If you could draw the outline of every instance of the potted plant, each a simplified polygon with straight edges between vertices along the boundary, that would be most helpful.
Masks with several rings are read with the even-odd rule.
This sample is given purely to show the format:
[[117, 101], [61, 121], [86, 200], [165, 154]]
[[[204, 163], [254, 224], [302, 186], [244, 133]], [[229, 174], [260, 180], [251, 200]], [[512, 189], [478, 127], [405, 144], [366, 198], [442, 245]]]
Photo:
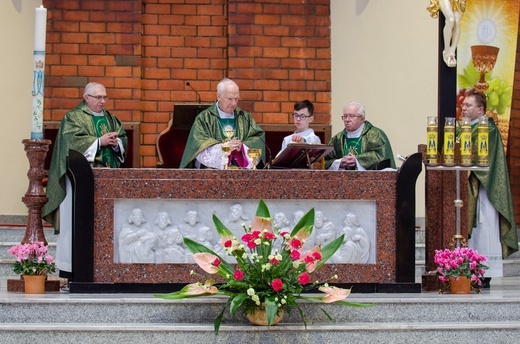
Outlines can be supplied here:
[[440, 250], [436, 250], [435, 253], [434, 262], [438, 265], [436, 274], [442, 282], [449, 283], [453, 293], [454, 292], [452, 287], [459, 282], [468, 284], [464, 289], [464, 293], [470, 293], [470, 285], [474, 285], [480, 286], [486, 269], [489, 267], [483, 264], [488, 260], [485, 256], [478, 254], [478, 251], [465, 247], [460, 247], [452, 250], [448, 249]]
[[[367, 307], [372, 305], [343, 301], [350, 294], [350, 289], [343, 289], [319, 281], [312, 282], [311, 274], [319, 269], [337, 250], [343, 241], [343, 235], [323, 247], [317, 246], [304, 253], [303, 245], [312, 232], [314, 223], [314, 208], [303, 216], [291, 232], [281, 232], [272, 227], [272, 219], [265, 201], [260, 200], [255, 217], [248, 229], [244, 224], [244, 235], [239, 239], [213, 214], [213, 219], [225, 253], [235, 259], [237, 264], [231, 265], [210, 249], [185, 237], [184, 242], [191, 252], [196, 263], [208, 274], [218, 274], [224, 282], [216, 283], [211, 277], [203, 283], [199, 282], [186, 285], [181, 290], [167, 294], [156, 295], [157, 297], [172, 300], [204, 296], [223, 295], [230, 297], [221, 312], [214, 321], [215, 334], [217, 334], [225, 311], [228, 306], [232, 315], [238, 310], [244, 311], [248, 319], [255, 324], [274, 325], [283, 316], [283, 312], [293, 307], [297, 307], [305, 326], [306, 322], [302, 309], [298, 306], [297, 300], [305, 300], [310, 302], [337, 303], [350, 306]], [[318, 296], [302, 293], [311, 290], [321, 291], [325, 295]], [[257, 317], [264, 322], [254, 322]], [[330, 280], [338, 279], [336, 274]], [[324, 309], [323, 312], [331, 319]]]
[[43, 293], [45, 289], [45, 281], [47, 274], [55, 272], [55, 267], [54, 258], [50, 255], [47, 254], [48, 250], [48, 246], [39, 241], [34, 241], [36, 242], [15, 245], [8, 250], [8, 253], [16, 257], [16, 261], [13, 265], [13, 271], [23, 276], [25, 284], [25, 293]]

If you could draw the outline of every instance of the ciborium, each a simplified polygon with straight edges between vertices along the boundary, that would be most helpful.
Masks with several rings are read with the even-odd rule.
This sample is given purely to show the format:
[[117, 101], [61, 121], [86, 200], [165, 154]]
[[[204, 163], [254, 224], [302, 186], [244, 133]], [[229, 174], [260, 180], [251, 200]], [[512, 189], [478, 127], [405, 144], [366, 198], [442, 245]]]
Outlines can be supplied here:
[[480, 74], [480, 79], [476, 82], [474, 86], [477, 91], [483, 93], [489, 88], [489, 84], [485, 81], [485, 77], [486, 73], [490, 72], [494, 67], [496, 62], [499, 49], [498, 47], [482, 45], [475, 45], [471, 46], [472, 58], [474, 67]]

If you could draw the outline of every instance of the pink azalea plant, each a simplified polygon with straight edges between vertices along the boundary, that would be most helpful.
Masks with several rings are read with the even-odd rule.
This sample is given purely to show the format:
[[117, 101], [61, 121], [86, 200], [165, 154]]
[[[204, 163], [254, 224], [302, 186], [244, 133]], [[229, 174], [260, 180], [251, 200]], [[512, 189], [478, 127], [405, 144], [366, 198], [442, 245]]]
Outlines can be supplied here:
[[[213, 214], [213, 219], [225, 252], [236, 259], [237, 264], [231, 265], [210, 249], [185, 237], [184, 242], [191, 252], [196, 263], [207, 273], [220, 275], [226, 282], [216, 284], [212, 279], [187, 285], [179, 291], [155, 296], [166, 299], [175, 300], [193, 297], [217, 295], [224, 295], [230, 297], [215, 321], [215, 333], [217, 334], [225, 310], [229, 305], [231, 314], [242, 308], [248, 314], [259, 308], [265, 308], [269, 326], [280, 310], [289, 310], [292, 306], [297, 308], [306, 326], [306, 321], [303, 312], [296, 302], [299, 298], [310, 302], [337, 303], [350, 306], [367, 307], [371, 305], [343, 301], [349, 294], [351, 290], [331, 286], [327, 282], [311, 281], [311, 274], [322, 266], [337, 250], [343, 241], [343, 235], [323, 247], [317, 246], [305, 252], [303, 248], [306, 240], [311, 235], [314, 224], [314, 208], [303, 216], [290, 233], [280, 231], [272, 226], [272, 219], [265, 201], [260, 200], [255, 217], [249, 228], [244, 227], [244, 235], [239, 239]], [[320, 296], [301, 293], [318, 289], [326, 295]], [[323, 310], [330, 320], [332, 318]], [[337, 279], [337, 275], [330, 278]]]
[[48, 246], [39, 241], [36, 241], [31, 244], [30, 243], [22, 244], [18, 244], [12, 247], [8, 251], [8, 253], [16, 257], [16, 261], [13, 266], [13, 271], [18, 274], [27, 275], [44, 275], [55, 272], [55, 265], [53, 256], [47, 254], [48, 250]]
[[459, 276], [465, 276], [474, 284], [481, 285], [485, 270], [489, 267], [483, 264], [488, 259], [484, 256], [479, 254], [478, 251], [465, 247], [452, 249], [436, 250], [435, 253], [434, 261], [438, 266], [437, 271], [437, 275], [441, 281], [448, 282], [450, 277], [454, 277], [457, 281]]

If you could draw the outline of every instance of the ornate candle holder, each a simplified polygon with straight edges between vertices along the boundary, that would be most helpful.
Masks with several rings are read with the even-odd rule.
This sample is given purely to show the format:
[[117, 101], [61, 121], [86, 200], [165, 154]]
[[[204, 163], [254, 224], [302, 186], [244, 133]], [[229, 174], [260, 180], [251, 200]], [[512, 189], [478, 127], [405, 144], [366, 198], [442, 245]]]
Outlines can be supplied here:
[[480, 80], [476, 82], [474, 86], [476, 90], [482, 93], [486, 91], [489, 87], [489, 84], [485, 80], [485, 74], [489, 72], [493, 69], [496, 62], [499, 49], [498, 47], [482, 45], [471, 46], [473, 64], [475, 68], [480, 74]]

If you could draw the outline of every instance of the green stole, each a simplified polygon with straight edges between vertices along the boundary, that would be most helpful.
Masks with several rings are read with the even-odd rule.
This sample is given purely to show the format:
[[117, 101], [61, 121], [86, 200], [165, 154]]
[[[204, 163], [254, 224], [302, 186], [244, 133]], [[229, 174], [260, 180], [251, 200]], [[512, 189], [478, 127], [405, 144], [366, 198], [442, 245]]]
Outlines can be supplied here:
[[236, 129], [237, 131], [236, 119], [234, 118], [220, 118], [219, 116], [219, 120], [221, 131], [221, 135], [222, 141], [225, 141], [227, 139], [223, 132], [223, 129], [227, 126], [231, 126], [235, 131], [235, 137], [237, 137], [237, 134]]
[[345, 135], [344, 151], [344, 155], [352, 154], [352, 155], [356, 156], [361, 153], [361, 146], [362, 136], [361, 136], [357, 138], [349, 138]]
[[[110, 130], [106, 116], [91, 116], [93, 121], [98, 138], [111, 131]], [[116, 162], [114, 156], [112, 152], [112, 148], [108, 146], [101, 146], [100, 144], [99, 149], [101, 152], [102, 162], [105, 167], [115, 168], [117, 167]]]

